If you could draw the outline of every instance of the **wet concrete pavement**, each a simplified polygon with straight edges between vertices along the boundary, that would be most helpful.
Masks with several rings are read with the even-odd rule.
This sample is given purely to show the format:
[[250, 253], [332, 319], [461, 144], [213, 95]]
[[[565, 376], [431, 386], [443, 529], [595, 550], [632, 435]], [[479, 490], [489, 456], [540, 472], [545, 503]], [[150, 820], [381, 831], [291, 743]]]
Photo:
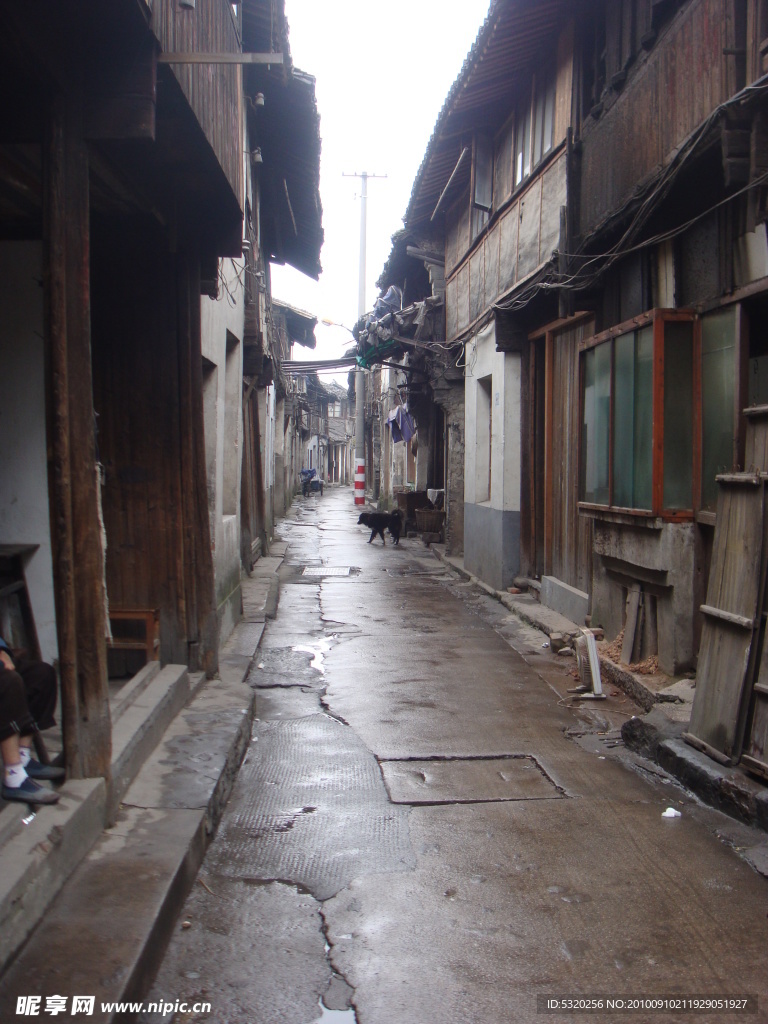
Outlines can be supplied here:
[[[634, 709], [622, 692], [577, 711], [568, 706], [571, 663], [541, 648], [545, 638], [452, 573], [415, 539], [369, 545], [347, 489], [326, 490], [325, 495], [299, 499], [278, 531], [288, 541], [277, 618], [267, 625], [250, 681], [258, 693], [253, 739], [225, 815], [180, 919], [150, 999], [210, 1001], [210, 1015], [146, 1016], [145, 1021], [212, 1021], [230, 1024], [313, 1024], [320, 1021], [366, 1024], [472, 1024], [583, 1019], [583, 1015], [538, 1013], [537, 996], [652, 999], [757, 995], [760, 1007], [748, 1020], [768, 1020], [768, 887], [765, 836], [701, 805], [659, 770], [622, 748], [618, 729]], [[689, 1012], [602, 1012], [598, 1020], [684, 1020]], [[738, 1020], [721, 1008], [709, 1020]], [[671, 805], [682, 817], [661, 817]]]

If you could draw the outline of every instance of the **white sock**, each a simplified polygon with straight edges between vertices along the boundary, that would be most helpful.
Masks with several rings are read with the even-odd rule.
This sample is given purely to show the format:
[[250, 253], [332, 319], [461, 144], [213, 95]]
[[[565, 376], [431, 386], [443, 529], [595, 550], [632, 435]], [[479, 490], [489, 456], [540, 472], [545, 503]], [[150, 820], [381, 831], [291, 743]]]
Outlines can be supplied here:
[[29, 747], [24, 746], [20, 746], [19, 749], [20, 758], [20, 762], [22, 767], [26, 768], [31, 758], [31, 751]]
[[4, 773], [4, 783], [7, 788], [18, 788], [23, 784], [27, 777], [27, 772], [21, 763], [14, 765], [6, 765]]

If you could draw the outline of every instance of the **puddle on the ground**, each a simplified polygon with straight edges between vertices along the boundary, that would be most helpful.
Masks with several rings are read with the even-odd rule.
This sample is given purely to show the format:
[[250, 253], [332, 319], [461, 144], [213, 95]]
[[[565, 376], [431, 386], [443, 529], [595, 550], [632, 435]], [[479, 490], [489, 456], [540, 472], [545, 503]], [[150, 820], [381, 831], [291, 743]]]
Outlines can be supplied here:
[[323, 676], [325, 672], [324, 663], [324, 657], [330, 650], [333, 638], [324, 637], [311, 645], [299, 645], [292, 647], [292, 651], [297, 652], [307, 653], [313, 656], [310, 667], [317, 670]]
[[321, 998], [319, 1005], [321, 1014], [313, 1024], [356, 1024], [357, 1019], [353, 1008], [345, 1010], [330, 1010], [324, 1006]]

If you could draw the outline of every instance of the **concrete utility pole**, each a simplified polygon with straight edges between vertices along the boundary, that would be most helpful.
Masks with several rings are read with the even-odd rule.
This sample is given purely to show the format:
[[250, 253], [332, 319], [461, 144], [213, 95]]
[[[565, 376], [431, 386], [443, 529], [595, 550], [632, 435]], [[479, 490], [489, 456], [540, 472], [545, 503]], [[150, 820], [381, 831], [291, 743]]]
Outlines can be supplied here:
[[[365, 370], [358, 366], [355, 377], [356, 416], [355, 437], [355, 468], [354, 501], [355, 505], [363, 505], [365, 501]], [[362, 183], [361, 194], [361, 210], [358, 297], [358, 320], [366, 313], [366, 300], [365, 279], [366, 273], [367, 183], [370, 178], [383, 178], [387, 176], [365, 172], [343, 173], [343, 176], [360, 178]]]

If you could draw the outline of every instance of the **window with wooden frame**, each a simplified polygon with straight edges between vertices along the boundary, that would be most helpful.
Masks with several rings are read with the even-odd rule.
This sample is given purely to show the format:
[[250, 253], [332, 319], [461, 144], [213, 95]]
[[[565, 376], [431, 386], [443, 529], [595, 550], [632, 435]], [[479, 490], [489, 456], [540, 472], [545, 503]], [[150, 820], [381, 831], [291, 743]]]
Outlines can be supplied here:
[[515, 120], [512, 116], [505, 124], [497, 135], [495, 142], [494, 169], [493, 200], [495, 210], [499, 209], [511, 194], [513, 189], [513, 155], [515, 136]]
[[475, 239], [488, 222], [493, 199], [493, 186], [494, 168], [493, 163], [494, 149], [493, 140], [489, 135], [477, 134], [474, 140], [474, 153], [472, 183], [471, 240]]
[[532, 90], [517, 108], [515, 122], [514, 178], [515, 187], [521, 184], [552, 149], [554, 145], [554, 127], [555, 123], [556, 77], [554, 68], [535, 77]]
[[692, 518], [699, 477], [698, 406], [693, 397], [698, 393], [694, 315], [684, 312], [656, 310], [584, 342], [582, 358], [580, 496], [583, 507], [604, 507], [625, 512], [676, 519]]

